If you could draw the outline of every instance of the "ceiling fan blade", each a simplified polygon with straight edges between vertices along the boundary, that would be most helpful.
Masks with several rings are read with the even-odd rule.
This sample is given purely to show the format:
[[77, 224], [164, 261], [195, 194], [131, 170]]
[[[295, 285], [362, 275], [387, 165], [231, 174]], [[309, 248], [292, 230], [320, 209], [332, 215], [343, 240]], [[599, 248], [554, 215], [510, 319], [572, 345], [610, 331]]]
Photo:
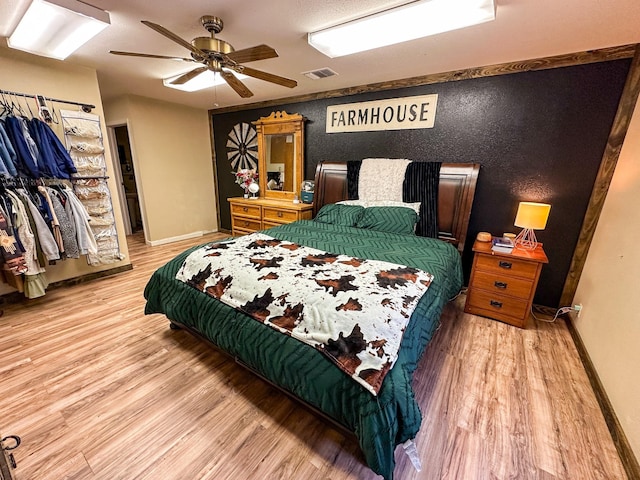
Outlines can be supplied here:
[[273, 83], [290, 88], [293, 88], [297, 86], [297, 82], [293, 80], [273, 74], [248, 67], [242, 65], [238, 70], [239, 72], [249, 76]]
[[161, 26], [150, 21], [142, 20], [141, 22], [152, 29], [182, 46], [186, 48], [200, 57], [205, 58], [206, 54], [202, 51], [172, 32]]
[[257, 46], [239, 50], [227, 54], [226, 56], [237, 63], [245, 63], [260, 60], [278, 57], [277, 52], [271, 47], [263, 44]]
[[204, 67], [199, 67], [186, 73], [182, 75], [170, 82], [171, 84], [180, 85], [184, 84], [204, 72], [208, 70], [208, 66], [202, 66]]
[[127, 56], [150, 58], [165, 59], [181, 61], [188, 62], [194, 62], [196, 61], [190, 58], [168, 56], [148, 54], [131, 52], [117, 51], [110, 51], [109, 53], [116, 55]]
[[248, 98], [253, 96], [253, 93], [232, 73], [228, 71], [222, 70], [220, 73], [223, 78], [231, 88], [243, 98]]

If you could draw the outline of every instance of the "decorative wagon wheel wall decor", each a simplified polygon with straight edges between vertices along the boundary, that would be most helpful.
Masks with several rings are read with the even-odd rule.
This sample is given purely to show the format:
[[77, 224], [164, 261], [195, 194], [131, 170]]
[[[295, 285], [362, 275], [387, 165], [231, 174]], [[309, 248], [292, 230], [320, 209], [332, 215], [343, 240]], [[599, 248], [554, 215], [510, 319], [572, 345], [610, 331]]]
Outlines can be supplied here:
[[242, 169], [257, 169], [257, 136], [255, 127], [248, 123], [238, 123], [233, 128], [229, 134], [226, 146], [228, 158], [232, 168], [238, 171]]

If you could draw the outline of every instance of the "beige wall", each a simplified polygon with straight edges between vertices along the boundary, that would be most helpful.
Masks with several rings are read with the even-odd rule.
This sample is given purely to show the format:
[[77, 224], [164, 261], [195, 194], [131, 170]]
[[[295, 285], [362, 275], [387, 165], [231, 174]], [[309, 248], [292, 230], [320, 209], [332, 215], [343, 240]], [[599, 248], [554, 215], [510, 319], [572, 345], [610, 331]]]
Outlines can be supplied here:
[[582, 303], [583, 311], [575, 323], [624, 431], [634, 451], [636, 458], [640, 458], [640, 315], [635, 301], [640, 291], [640, 249], [636, 243], [640, 235], [640, 101], [636, 107], [595, 234], [573, 303]]
[[[0, 47], [0, 89], [31, 94], [39, 94], [49, 97], [87, 103], [97, 106], [92, 112], [102, 117], [103, 136], [106, 140], [106, 133], [100, 93], [95, 70], [37, 56], [6, 48]], [[105, 139], [105, 155], [108, 167], [109, 185], [111, 191], [121, 252], [126, 256], [124, 261], [97, 267], [88, 266], [84, 255], [79, 259], [69, 259], [47, 267], [47, 278], [51, 283], [125, 265], [130, 264], [122, 219], [113, 171], [109, 146]], [[11, 287], [0, 283], [0, 295], [13, 291]], [[61, 104], [51, 104], [57, 109], [74, 109], [79, 107]], [[51, 126], [62, 139], [61, 128], [55, 124]], [[36, 112], [34, 101], [30, 100], [32, 112]], [[20, 101], [24, 106], [27, 100]]]
[[126, 96], [104, 104], [108, 126], [127, 124], [128, 128], [144, 225], [146, 241], [153, 245], [179, 239], [193, 237], [217, 230], [217, 217], [211, 142], [208, 112], [204, 109], [198, 109], [138, 96]]

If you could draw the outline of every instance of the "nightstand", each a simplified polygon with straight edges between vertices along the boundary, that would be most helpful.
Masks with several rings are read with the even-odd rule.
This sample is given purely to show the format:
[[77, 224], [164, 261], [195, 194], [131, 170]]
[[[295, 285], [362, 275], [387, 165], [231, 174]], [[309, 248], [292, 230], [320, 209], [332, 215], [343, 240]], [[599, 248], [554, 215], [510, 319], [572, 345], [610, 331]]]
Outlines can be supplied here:
[[511, 253], [500, 253], [491, 251], [491, 242], [482, 242], [476, 241], [473, 246], [474, 258], [465, 307], [465, 312], [483, 316], [502, 321], [518, 327], [525, 328], [542, 268], [548, 261], [541, 243], [533, 250], [514, 248]]

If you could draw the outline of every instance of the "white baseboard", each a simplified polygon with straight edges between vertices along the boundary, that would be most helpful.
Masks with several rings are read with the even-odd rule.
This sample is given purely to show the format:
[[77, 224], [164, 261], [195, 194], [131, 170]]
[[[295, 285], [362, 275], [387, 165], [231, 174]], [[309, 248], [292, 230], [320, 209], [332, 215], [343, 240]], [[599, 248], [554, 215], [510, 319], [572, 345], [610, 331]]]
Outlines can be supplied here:
[[153, 241], [145, 240], [145, 244], [152, 246], [157, 246], [171, 243], [179, 241], [186, 240], [203, 236], [211, 233], [215, 233], [219, 230], [215, 229], [217, 230], [198, 231], [182, 235]]

